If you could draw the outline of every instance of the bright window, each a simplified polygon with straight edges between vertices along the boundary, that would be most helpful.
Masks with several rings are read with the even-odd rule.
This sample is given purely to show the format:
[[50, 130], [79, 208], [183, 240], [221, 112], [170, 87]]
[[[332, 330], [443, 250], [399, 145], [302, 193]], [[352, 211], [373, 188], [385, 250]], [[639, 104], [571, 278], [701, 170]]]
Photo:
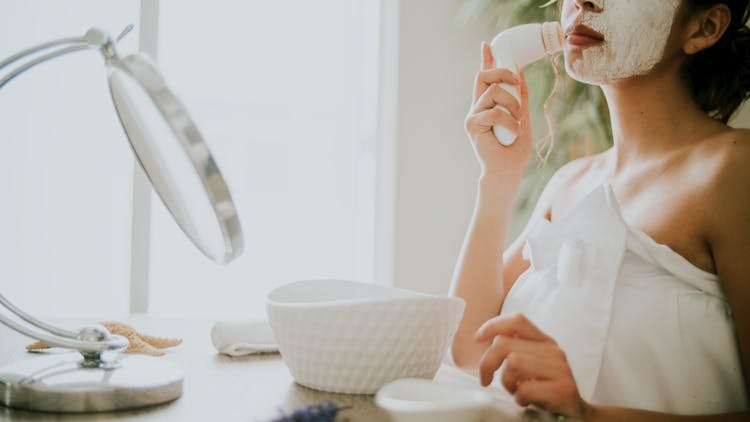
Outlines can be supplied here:
[[245, 230], [245, 253], [228, 267], [221, 267], [203, 258], [181, 233], [160, 202], [152, 201], [149, 312], [162, 315], [260, 316], [265, 314], [264, 297], [276, 285], [296, 279], [337, 277], [367, 281], [373, 280], [375, 171], [374, 148], [377, 83], [378, 1], [329, 0], [312, 2], [305, 0], [261, 1], [233, 1], [163, 0], [160, 9], [158, 60], [166, 78], [190, 109], [230, 186]]
[[[323, 0], [237, 1], [161, 0], [157, 60], [167, 82], [181, 98], [197, 122], [231, 189], [245, 232], [245, 253], [229, 266], [221, 267], [204, 258], [179, 230], [156, 197], [152, 195], [148, 262], [146, 268], [150, 314], [175, 316], [248, 317], [264, 315], [264, 295], [277, 284], [298, 279], [333, 277], [372, 281], [375, 263], [375, 139], [378, 72], [379, 0]], [[133, 159], [109, 97], [101, 56], [89, 51], [42, 65], [0, 90], [0, 277], [0, 291], [28, 311], [44, 316], [110, 316], [128, 313], [132, 267], [131, 256], [133, 205]], [[90, 26], [100, 27], [115, 35], [128, 23], [139, 24], [140, 2], [136, 0], [118, 2], [33, 0], [2, 3], [0, 18], [0, 58], [51, 39], [83, 34]], [[138, 49], [138, 26], [123, 42], [121, 50], [127, 54]]]
[[[125, 135], [118, 121], [109, 95], [105, 70], [101, 53], [88, 51], [75, 53], [43, 64], [24, 73], [0, 90], [0, 292], [28, 311], [43, 316], [119, 315], [128, 313], [128, 286], [130, 274], [131, 191], [134, 164]], [[135, 0], [108, 2], [93, 0], [32, 0], [28, 1], [0, 1], [0, 60], [35, 45], [55, 39], [82, 35], [94, 25], [116, 36], [128, 23], [138, 23], [139, 2]], [[138, 49], [138, 33], [133, 31], [122, 43], [121, 50], [127, 53]], [[1, 76], [11, 69], [2, 69]]]

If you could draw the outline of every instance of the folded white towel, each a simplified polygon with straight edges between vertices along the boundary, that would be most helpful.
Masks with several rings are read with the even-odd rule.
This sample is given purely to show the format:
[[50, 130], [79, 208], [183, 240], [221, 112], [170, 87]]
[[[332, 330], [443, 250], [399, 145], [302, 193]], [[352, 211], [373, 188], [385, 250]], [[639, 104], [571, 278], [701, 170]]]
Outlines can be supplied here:
[[224, 321], [215, 323], [211, 331], [211, 338], [214, 346], [217, 350], [220, 353], [232, 356], [241, 356], [251, 354], [277, 352], [278, 346], [267, 320], [263, 319], [256, 320], [229, 322]]

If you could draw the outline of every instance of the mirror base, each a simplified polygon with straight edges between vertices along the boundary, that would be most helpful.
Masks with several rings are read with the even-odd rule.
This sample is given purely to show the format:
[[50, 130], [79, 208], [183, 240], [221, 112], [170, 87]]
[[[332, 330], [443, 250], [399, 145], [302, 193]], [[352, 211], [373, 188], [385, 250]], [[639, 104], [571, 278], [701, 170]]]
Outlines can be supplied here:
[[9, 408], [48, 412], [75, 413], [89, 413], [131, 409], [156, 405], [174, 400], [182, 396], [183, 372], [178, 365], [160, 358], [138, 355], [123, 355], [119, 366], [110, 369], [96, 368], [87, 368], [80, 366], [81, 356], [77, 353], [63, 353], [19, 361], [0, 369], [0, 404]]

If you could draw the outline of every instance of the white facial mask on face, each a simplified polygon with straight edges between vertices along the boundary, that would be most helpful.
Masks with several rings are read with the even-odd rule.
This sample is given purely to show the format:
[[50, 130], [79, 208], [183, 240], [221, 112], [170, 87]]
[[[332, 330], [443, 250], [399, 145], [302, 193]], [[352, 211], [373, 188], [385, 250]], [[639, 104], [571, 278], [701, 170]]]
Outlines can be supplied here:
[[[568, 64], [567, 72], [578, 81], [594, 84], [610, 83], [618, 80], [648, 73], [662, 59], [672, 25], [680, 0], [599, 0], [594, 2], [601, 7], [601, 12], [582, 11], [570, 15], [571, 20], [579, 14], [583, 14], [582, 24], [604, 35], [604, 43], [583, 49], [581, 57]], [[564, 27], [573, 24], [573, 21], [563, 23]], [[576, 0], [564, 0], [568, 2]]]

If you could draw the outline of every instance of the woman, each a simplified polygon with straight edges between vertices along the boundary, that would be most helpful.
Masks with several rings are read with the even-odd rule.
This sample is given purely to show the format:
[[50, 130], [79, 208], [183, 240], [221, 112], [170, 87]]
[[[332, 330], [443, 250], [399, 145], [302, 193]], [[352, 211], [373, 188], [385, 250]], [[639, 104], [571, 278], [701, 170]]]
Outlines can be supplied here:
[[[526, 229], [502, 254], [513, 201], [532, 147], [525, 81], [505, 69], [495, 69], [488, 44], [482, 44], [482, 69], [476, 77], [473, 104], [464, 124], [481, 166], [476, 207], [454, 277], [452, 294], [466, 300], [467, 306], [452, 347], [453, 360], [462, 368], [480, 371], [482, 385], [489, 385], [495, 374], [520, 405], [534, 404], [557, 414], [589, 420], [689, 421], [684, 415], [694, 415], [695, 420], [749, 420], [747, 387], [750, 383], [750, 289], [750, 195], [750, 131], [733, 129], [724, 124], [750, 93], [750, 31], [744, 27], [748, 14], [748, 0], [564, 0], [561, 7], [566, 70], [575, 79], [602, 87], [610, 109], [614, 146], [604, 153], [570, 162], [557, 172], [543, 191]], [[518, 139], [511, 147], [500, 147], [490, 128], [498, 123], [518, 133]], [[500, 82], [520, 84], [522, 105], [499, 86]]]

